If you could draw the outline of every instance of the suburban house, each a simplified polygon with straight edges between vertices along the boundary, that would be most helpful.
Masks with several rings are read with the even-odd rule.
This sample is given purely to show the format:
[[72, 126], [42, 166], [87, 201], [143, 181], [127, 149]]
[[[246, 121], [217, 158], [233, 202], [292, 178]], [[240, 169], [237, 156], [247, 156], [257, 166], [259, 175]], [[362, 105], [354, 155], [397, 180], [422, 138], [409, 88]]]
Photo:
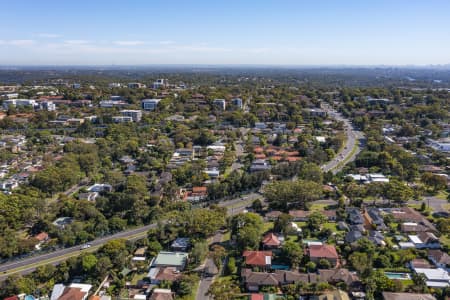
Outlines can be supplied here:
[[174, 298], [174, 293], [169, 289], [164, 289], [156, 288], [158, 289], [154, 289], [149, 299], [150, 300], [173, 300]]
[[42, 244], [43, 244], [49, 240], [49, 236], [48, 233], [44, 232], [42, 232], [34, 236], [38, 243], [35, 245], [35, 249], [39, 250]]
[[386, 246], [386, 243], [385, 243], [383, 234], [379, 231], [371, 230], [368, 235], [368, 239], [376, 245], [379, 246]]
[[243, 269], [241, 273], [242, 278], [247, 290], [251, 292], [257, 292], [262, 287], [270, 287], [268, 286], [277, 287], [280, 283], [278, 277], [275, 273], [258, 272], [254, 272], [250, 269]]
[[245, 267], [241, 272], [241, 276], [242, 280], [245, 285], [247, 290], [253, 292], [257, 292], [260, 288], [272, 286], [273, 287], [277, 287], [298, 282], [302, 282], [307, 284], [324, 282], [328, 282], [333, 284], [344, 283], [348, 286], [350, 290], [361, 290], [361, 282], [358, 276], [354, 273], [350, 272], [346, 269], [335, 269], [325, 270], [319, 269], [317, 273], [301, 273], [294, 271], [277, 270], [273, 273], [261, 272], [255, 272]]
[[322, 244], [324, 245], [310, 245], [307, 250], [310, 260], [316, 263], [318, 263], [321, 259], [325, 259], [329, 261], [330, 262], [332, 266], [336, 266], [338, 262], [339, 257], [335, 247], [332, 245]]
[[380, 230], [384, 230], [386, 229], [386, 225], [384, 224], [384, 220], [380, 213], [378, 209], [374, 208], [369, 208], [365, 210], [363, 215], [364, 219], [364, 223], [367, 230], [375, 229]]
[[181, 272], [174, 267], [157, 267], [155, 268], [151, 267], [147, 275], [147, 277], [150, 281], [151, 284], [158, 284], [163, 281], [172, 282], [176, 281], [177, 280], [182, 276]]
[[412, 222], [417, 223], [423, 225], [427, 227], [433, 232], [437, 232], [437, 230], [434, 225], [430, 222], [423, 216], [417, 211], [409, 207], [402, 207], [400, 208], [395, 208], [391, 210], [391, 213], [395, 220], [395, 221], [400, 222]]
[[446, 253], [440, 250], [429, 250], [428, 253], [428, 257], [431, 262], [437, 267], [442, 268], [447, 268], [449, 265], [450, 267], [450, 256]]
[[179, 238], [172, 242], [171, 246], [170, 246], [173, 251], [180, 251], [184, 252], [185, 251], [189, 248], [190, 244], [190, 239], [188, 238], [179, 237]]
[[270, 251], [244, 251], [243, 256], [244, 258], [245, 256], [245, 265], [251, 267], [270, 268], [270, 267], [272, 263], [272, 252]]
[[347, 208], [346, 211], [348, 215], [348, 222], [351, 224], [355, 225], [360, 224], [364, 224], [364, 219], [359, 209], [354, 207], [350, 208]]
[[298, 222], [306, 222], [309, 218], [310, 213], [311, 215], [311, 211], [299, 210], [290, 210], [289, 213], [290, 217], [291, 216], [293, 221]]
[[281, 242], [278, 236], [271, 232], [265, 235], [262, 242], [264, 250], [265, 249], [276, 249], [280, 247], [281, 246]]
[[439, 288], [444, 288], [450, 286], [450, 277], [448, 273], [445, 269], [439, 268], [433, 269], [419, 268], [415, 268], [414, 271], [418, 274], [422, 274], [425, 276], [426, 280], [426, 284], [428, 287]]
[[109, 184], [95, 184], [91, 186], [86, 190], [90, 192], [95, 192], [99, 193], [104, 192], [111, 192], [112, 190], [112, 186]]
[[313, 296], [312, 299], [315, 300], [350, 300], [349, 295], [345, 292], [341, 290], [336, 290], [334, 291], [330, 291], [324, 294], [317, 296]]
[[404, 233], [416, 233], [432, 231], [426, 226], [413, 222], [405, 222], [400, 225], [400, 231]]
[[410, 235], [408, 236], [411, 242], [414, 244], [415, 248], [420, 249], [437, 249], [441, 247], [439, 240], [440, 239], [433, 234], [434, 233], [428, 232], [420, 232], [419, 234], [415, 235]]
[[133, 255], [132, 261], [136, 262], [141, 261], [145, 261], [146, 259], [146, 257], [147, 247], [141, 247], [137, 249], [136, 250], [134, 253], [134, 257]]
[[425, 269], [432, 268], [431, 264], [425, 259], [415, 258], [417, 259], [413, 259], [409, 264], [410, 268], [413, 269], [417, 268], [421, 268]]
[[157, 256], [152, 262], [152, 267], [173, 267], [180, 271], [182, 271], [184, 268], [187, 262], [188, 258], [188, 253], [180, 252], [171, 252], [161, 251]]
[[384, 292], [382, 292], [383, 299], [386, 300], [436, 300], [436, 298], [430, 294], [425, 294], [405, 293], [404, 293]]
[[87, 284], [72, 283], [68, 287], [63, 284], [55, 284], [52, 291], [51, 295], [50, 300], [86, 300], [91, 289], [93, 285]]
[[146, 110], [147, 111], [153, 111], [157, 108], [158, 104], [161, 100], [159, 99], [143, 99], [141, 102], [142, 109]]
[[282, 211], [278, 211], [274, 210], [276, 211], [271, 211], [265, 214], [265, 218], [269, 221], [273, 221], [277, 220], [280, 215], [284, 213], [280, 212]]

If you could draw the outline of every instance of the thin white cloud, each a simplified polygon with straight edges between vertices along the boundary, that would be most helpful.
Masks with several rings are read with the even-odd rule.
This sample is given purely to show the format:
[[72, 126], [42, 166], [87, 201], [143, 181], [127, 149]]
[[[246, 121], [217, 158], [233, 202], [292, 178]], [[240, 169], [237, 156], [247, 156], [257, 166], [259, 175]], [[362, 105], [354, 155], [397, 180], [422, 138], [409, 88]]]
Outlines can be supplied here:
[[59, 34], [44, 33], [40, 33], [36, 35], [39, 37], [44, 38], [59, 38], [63, 36]]
[[10, 40], [5, 43], [13, 46], [29, 46], [34, 44], [34, 40]]
[[74, 45], [84, 45], [89, 43], [89, 41], [85, 40], [65, 40], [64, 42], [65, 44]]
[[175, 41], [167, 40], [163, 40], [165, 41], [161, 41], [157, 44], [164, 45], [171, 45], [175, 44]]
[[129, 41], [115, 41], [114, 44], [121, 46], [134, 46], [146, 44], [145, 43], [144, 41], [135, 40], [131, 40]]

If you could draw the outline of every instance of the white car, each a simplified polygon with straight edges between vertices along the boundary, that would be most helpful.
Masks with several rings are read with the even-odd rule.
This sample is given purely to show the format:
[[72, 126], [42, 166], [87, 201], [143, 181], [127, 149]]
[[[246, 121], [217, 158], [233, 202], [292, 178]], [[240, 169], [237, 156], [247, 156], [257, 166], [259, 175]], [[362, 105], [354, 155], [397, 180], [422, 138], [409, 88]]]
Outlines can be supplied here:
[[91, 247], [91, 244], [87, 243], [89, 244], [85, 244], [81, 246], [80, 250], [82, 250], [87, 249]]

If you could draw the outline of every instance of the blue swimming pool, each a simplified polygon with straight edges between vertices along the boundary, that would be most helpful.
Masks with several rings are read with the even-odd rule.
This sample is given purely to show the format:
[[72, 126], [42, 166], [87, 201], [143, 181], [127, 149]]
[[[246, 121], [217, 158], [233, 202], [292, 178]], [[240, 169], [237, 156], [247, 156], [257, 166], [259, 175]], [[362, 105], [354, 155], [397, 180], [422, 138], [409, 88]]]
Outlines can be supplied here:
[[289, 270], [290, 267], [286, 265], [271, 265], [271, 269], [276, 270]]
[[384, 272], [384, 273], [389, 279], [406, 280], [410, 279], [410, 275], [408, 273], [404, 273], [388, 272]]

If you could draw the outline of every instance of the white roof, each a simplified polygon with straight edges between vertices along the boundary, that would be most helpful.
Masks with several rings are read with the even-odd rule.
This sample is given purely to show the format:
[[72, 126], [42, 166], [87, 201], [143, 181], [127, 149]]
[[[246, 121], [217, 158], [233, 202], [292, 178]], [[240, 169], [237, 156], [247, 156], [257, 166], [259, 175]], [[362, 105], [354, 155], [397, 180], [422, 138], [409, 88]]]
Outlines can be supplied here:
[[64, 291], [65, 287], [64, 284], [55, 284], [52, 291], [50, 299], [52, 300], [56, 300], [61, 296]]
[[419, 225], [417, 223], [413, 222], [404, 222], [403, 225], [408, 226], [414, 226]]
[[307, 243], [309, 245], [307, 246], [316, 245], [320, 245], [318, 246], [323, 245], [323, 243], [318, 241], [311, 241]]
[[420, 238], [416, 235], [410, 235], [408, 236], [411, 242], [415, 244], [421, 244], [422, 242]]
[[265, 256], [265, 259], [266, 265], [271, 265], [271, 256]]
[[415, 247], [414, 243], [408, 242], [400, 242], [398, 243], [400, 247], [404, 249], [407, 248], [413, 248]]
[[323, 136], [315, 136], [315, 138], [318, 142], [322, 143], [326, 142], [326, 138]]
[[382, 174], [378, 173], [372, 173], [368, 175], [372, 178], [386, 178], [386, 176]]
[[138, 256], [134, 257], [131, 259], [134, 261], [144, 261], [147, 259], [144, 257], [136, 257]]
[[146, 300], [147, 298], [148, 297], [144, 294], [135, 294], [133, 298], [133, 299]]
[[364, 175], [354, 174], [348, 174], [350, 175], [346, 175], [352, 178], [357, 181], [366, 181], [367, 179], [368, 178]]
[[419, 268], [415, 268], [414, 270], [418, 273], [424, 274], [427, 279], [431, 281], [437, 281], [446, 282], [448, 286], [450, 281], [450, 277], [448, 273], [445, 269], [439, 268], [435, 269]]
[[449, 283], [447, 282], [428, 281], [426, 281], [426, 285], [429, 287], [434, 287], [441, 288], [449, 286]]
[[69, 286], [69, 287], [74, 288], [78, 288], [83, 292], [84, 292], [88, 293], [92, 287], [92, 285], [88, 284], [75, 283], [71, 283]]
[[389, 179], [387, 178], [372, 178], [371, 181], [374, 182], [384, 182], [388, 183], [389, 181]]
[[153, 293], [171, 293], [173, 292], [169, 289], [161, 289], [157, 288], [153, 290]]
[[150, 269], [147, 276], [148, 278], [153, 279], [156, 277], [160, 270], [161, 269], [157, 267], [157, 268], [152, 267], [151, 269], [150, 267]]

